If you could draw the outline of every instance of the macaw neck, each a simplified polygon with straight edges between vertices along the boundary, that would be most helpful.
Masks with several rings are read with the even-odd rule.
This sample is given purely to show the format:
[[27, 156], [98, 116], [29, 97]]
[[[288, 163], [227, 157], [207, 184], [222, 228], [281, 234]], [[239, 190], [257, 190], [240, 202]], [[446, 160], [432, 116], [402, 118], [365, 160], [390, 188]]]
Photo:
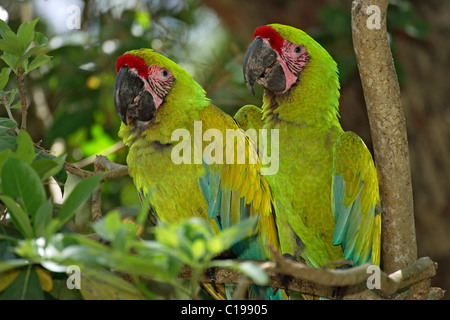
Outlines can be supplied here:
[[272, 126], [281, 121], [292, 122], [299, 124], [306, 124], [310, 126], [328, 126], [339, 125], [339, 115], [338, 111], [339, 99], [339, 83], [336, 64], [333, 65], [320, 63], [311, 59], [310, 63], [306, 67], [299, 76], [297, 83], [289, 90], [285, 94], [277, 95], [266, 91], [264, 95], [262, 108], [263, 116], [263, 120], [267, 123], [272, 122]]

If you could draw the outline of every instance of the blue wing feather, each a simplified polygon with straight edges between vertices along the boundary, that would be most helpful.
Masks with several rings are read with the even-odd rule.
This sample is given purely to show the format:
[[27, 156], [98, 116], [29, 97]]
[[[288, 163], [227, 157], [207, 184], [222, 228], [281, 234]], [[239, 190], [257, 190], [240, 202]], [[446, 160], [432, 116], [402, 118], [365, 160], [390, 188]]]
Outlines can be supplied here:
[[333, 162], [332, 193], [332, 212], [336, 222], [333, 238], [333, 245], [342, 245], [344, 258], [350, 260], [356, 265], [362, 264], [371, 261], [375, 264], [379, 263], [380, 218], [375, 209], [379, 200], [377, 175], [370, 153], [360, 138], [352, 132], [345, 132], [336, 142], [333, 149]]
[[[222, 230], [249, 217], [250, 205], [246, 204], [244, 197], [240, 197], [238, 191], [220, 187], [221, 171], [215, 172], [204, 162], [205, 171], [205, 175], [199, 178], [199, 184], [208, 206], [208, 217], [217, 219], [216, 220], [221, 231]], [[263, 247], [262, 249], [260, 243], [256, 238], [256, 234], [233, 245], [231, 249], [239, 259], [268, 260]], [[264, 299], [271, 300], [279, 300], [283, 299], [283, 295], [280, 289], [274, 294], [272, 288], [268, 288], [252, 285], [255, 294], [258, 298], [264, 293]]]

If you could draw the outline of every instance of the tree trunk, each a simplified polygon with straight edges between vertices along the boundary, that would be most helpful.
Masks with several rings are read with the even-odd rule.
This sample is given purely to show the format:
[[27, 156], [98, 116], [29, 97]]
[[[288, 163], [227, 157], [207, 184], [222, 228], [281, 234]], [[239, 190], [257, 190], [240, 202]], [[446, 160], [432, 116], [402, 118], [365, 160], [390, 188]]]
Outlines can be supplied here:
[[[412, 264], [417, 260], [417, 252], [410, 164], [405, 116], [403, 111], [399, 85], [388, 40], [386, 26], [386, 16], [389, 0], [355, 0], [352, 6], [352, 33], [355, 52], [365, 98], [373, 142], [375, 159], [378, 171], [382, 209], [382, 261], [385, 272], [390, 273]], [[428, 295], [429, 281], [420, 283], [411, 288], [409, 298], [418, 299], [426, 299]]]

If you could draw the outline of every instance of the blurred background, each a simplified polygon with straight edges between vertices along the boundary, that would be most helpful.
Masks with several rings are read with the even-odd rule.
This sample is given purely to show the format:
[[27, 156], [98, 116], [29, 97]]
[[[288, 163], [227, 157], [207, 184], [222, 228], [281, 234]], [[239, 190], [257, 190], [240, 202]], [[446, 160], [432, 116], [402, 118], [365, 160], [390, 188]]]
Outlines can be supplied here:
[[[350, 13], [351, 1], [341, 0], [132, 0], [127, 1], [85, 0], [46, 0], [14, 1], [2, 0], [0, 7], [0, 19], [5, 20], [15, 32], [21, 23], [42, 16], [36, 29], [49, 38], [47, 55], [52, 56], [51, 62], [30, 73], [26, 81], [27, 100], [29, 105], [28, 129], [35, 142], [42, 141], [42, 145], [56, 155], [67, 154], [67, 161], [91, 170], [95, 154], [105, 154], [113, 161], [124, 164], [127, 151], [117, 137], [120, 121], [115, 111], [112, 95], [115, 77], [115, 61], [124, 51], [148, 46], [169, 57], [186, 69], [205, 89], [215, 104], [233, 116], [240, 106], [250, 103], [260, 105], [263, 90], [257, 85], [255, 97], [249, 93], [244, 83], [242, 72], [243, 57], [257, 26], [276, 22], [302, 28], [327, 49], [337, 62], [340, 70], [341, 93], [340, 104], [341, 122], [344, 129], [357, 132], [372, 151], [370, 132], [361, 85], [352, 46]], [[450, 289], [450, 90], [448, 76], [450, 64], [450, 1], [391, 0], [388, 12], [388, 29], [394, 58], [402, 92], [403, 105], [407, 122], [415, 207], [415, 218], [419, 256], [429, 256], [440, 265], [432, 285]], [[137, 210], [139, 204], [135, 189], [129, 176], [105, 182], [102, 197], [103, 213], [119, 208], [124, 213]], [[83, 233], [91, 216], [79, 215], [76, 219], [74, 227]], [[15, 109], [14, 117], [20, 121], [20, 111]], [[4, 108], [0, 110], [0, 116], [7, 117]], [[11, 80], [9, 87], [17, 86]], [[0, 60], [0, 68], [5, 66]]]

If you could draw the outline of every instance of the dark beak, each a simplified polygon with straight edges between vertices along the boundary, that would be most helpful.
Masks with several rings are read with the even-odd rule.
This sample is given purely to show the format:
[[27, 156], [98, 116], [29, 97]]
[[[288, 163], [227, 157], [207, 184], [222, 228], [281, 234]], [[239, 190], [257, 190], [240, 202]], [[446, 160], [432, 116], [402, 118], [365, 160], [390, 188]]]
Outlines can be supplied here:
[[141, 121], [147, 121], [151, 120], [156, 109], [155, 106], [155, 102], [149, 91], [145, 90], [145, 84], [143, 79], [133, 72], [126, 66], [122, 67], [117, 75], [114, 87], [114, 101], [116, 110], [120, 118], [125, 125], [127, 125], [127, 118], [129, 118]]
[[254, 96], [254, 85], [256, 81], [267, 90], [277, 93], [281, 93], [285, 91], [286, 85], [286, 79], [281, 65], [277, 63], [277, 53], [266, 43], [265, 43], [261, 37], [257, 37], [252, 43], [248, 49], [245, 56], [243, 68], [245, 81], [248, 88]]

